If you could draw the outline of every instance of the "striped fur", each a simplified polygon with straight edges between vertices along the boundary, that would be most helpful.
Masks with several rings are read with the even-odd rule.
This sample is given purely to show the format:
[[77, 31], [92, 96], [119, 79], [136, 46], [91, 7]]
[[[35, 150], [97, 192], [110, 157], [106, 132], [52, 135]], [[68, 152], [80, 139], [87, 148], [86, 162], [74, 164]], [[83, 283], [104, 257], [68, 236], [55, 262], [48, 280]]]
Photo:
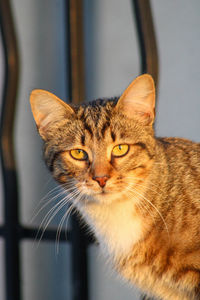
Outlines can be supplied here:
[[[184, 139], [174, 138], [155, 138], [152, 125], [154, 117], [154, 89], [152, 81], [147, 74], [134, 81], [120, 98], [97, 100], [90, 103], [74, 107], [69, 107], [56, 99], [49, 93], [45, 96], [51, 98], [48, 103], [48, 117], [44, 113], [45, 107], [40, 108], [41, 102], [40, 96], [41, 92], [36, 92], [32, 98], [32, 108], [39, 132], [45, 141], [44, 150], [44, 156], [46, 163], [54, 178], [64, 186], [73, 177], [73, 185], [80, 194], [79, 200], [76, 206], [89, 225], [99, 241], [101, 249], [119, 272], [127, 281], [136, 285], [156, 299], [171, 300], [200, 300], [200, 149], [200, 145]], [[129, 151], [122, 157], [113, 157], [112, 150], [118, 144], [129, 144]], [[82, 149], [87, 152], [88, 159], [84, 161], [79, 161], [70, 156], [70, 149]], [[100, 186], [96, 179], [99, 176], [106, 178], [106, 186]], [[54, 100], [52, 112], [49, 113], [49, 107]], [[130, 99], [136, 99], [136, 105], [132, 105]], [[145, 100], [145, 106], [141, 103]]]

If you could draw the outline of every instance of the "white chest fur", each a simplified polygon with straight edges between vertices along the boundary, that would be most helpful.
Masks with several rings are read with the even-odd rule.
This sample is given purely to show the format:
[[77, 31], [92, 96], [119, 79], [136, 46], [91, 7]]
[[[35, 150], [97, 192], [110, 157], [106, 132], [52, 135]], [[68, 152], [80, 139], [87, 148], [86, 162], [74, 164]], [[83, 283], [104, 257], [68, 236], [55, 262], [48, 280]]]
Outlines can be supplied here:
[[142, 232], [141, 220], [140, 219], [135, 212], [134, 206], [132, 201], [128, 200], [127, 201], [115, 202], [108, 205], [96, 203], [92, 202], [83, 207], [82, 207], [81, 211], [97, 237], [101, 247], [105, 253], [105, 254], [117, 256], [128, 253], [136, 242], [140, 239]]

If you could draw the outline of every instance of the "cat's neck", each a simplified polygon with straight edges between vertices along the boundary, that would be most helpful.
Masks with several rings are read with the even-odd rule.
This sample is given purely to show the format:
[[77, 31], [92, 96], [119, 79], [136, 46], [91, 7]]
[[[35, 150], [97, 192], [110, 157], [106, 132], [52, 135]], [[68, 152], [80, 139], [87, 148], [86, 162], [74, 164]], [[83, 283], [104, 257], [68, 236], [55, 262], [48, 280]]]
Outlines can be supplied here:
[[129, 198], [130, 199], [123, 199], [123, 201], [116, 201], [109, 205], [92, 202], [88, 204], [84, 208], [83, 213], [87, 221], [90, 225], [97, 238], [104, 253], [114, 256], [118, 257], [118, 256], [127, 254], [135, 244], [141, 239], [142, 235], [142, 221], [135, 210], [133, 201]]

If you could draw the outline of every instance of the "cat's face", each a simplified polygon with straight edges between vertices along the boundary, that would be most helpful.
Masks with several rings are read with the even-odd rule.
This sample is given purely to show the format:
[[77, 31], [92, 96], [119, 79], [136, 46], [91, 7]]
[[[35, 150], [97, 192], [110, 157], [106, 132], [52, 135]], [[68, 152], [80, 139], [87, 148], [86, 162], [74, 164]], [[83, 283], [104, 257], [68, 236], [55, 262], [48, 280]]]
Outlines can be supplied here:
[[[72, 108], [48, 92], [38, 90], [32, 93], [32, 105], [33, 113], [41, 135], [45, 142], [45, 160], [52, 173], [54, 178], [59, 182], [68, 190], [73, 190], [81, 201], [89, 202], [93, 201], [101, 203], [110, 203], [113, 201], [122, 201], [125, 194], [130, 194], [133, 198], [135, 191], [139, 194], [140, 189], [147, 176], [152, 165], [154, 153], [154, 143], [152, 126], [154, 115], [154, 88], [152, 79], [148, 75], [144, 75], [132, 83], [134, 90], [130, 96], [130, 87], [126, 90], [117, 103], [117, 99], [109, 100], [97, 100], [87, 105], [76, 108]], [[130, 97], [134, 99], [137, 97], [137, 101], [130, 101]], [[141, 97], [144, 105], [139, 102]]]

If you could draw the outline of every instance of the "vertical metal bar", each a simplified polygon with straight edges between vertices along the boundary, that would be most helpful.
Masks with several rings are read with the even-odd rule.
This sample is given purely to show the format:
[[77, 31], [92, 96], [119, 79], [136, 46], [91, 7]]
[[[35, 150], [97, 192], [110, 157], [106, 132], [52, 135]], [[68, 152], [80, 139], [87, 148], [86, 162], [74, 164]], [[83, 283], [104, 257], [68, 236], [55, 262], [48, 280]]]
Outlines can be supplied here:
[[84, 101], [85, 96], [84, 63], [84, 47], [83, 24], [83, 5], [82, 0], [68, 0], [68, 18], [69, 24], [68, 29], [69, 37], [68, 35], [69, 49], [69, 57], [70, 63], [69, 67], [70, 67], [69, 73], [70, 81], [71, 101], [76, 104], [76, 103], [80, 103]]
[[17, 181], [15, 161], [14, 157], [13, 136], [14, 119], [19, 69], [17, 45], [11, 9], [9, 0], [6, 1], [0, 1], [0, 23], [4, 48], [5, 62], [5, 76], [3, 98], [1, 117], [1, 145], [0, 143], [1, 151], [2, 168], [4, 189], [4, 202], [5, 222], [4, 226], [5, 230], [5, 252], [6, 260], [5, 258], [6, 276], [6, 300], [20, 300], [21, 293], [20, 292], [20, 266], [19, 243], [19, 236], [18, 232], [19, 228], [18, 202]]
[[134, 11], [138, 36], [141, 58], [141, 73], [148, 73], [152, 75], [154, 79], [156, 85], [158, 85], [158, 77], [159, 67], [158, 54], [156, 40], [155, 32], [152, 15], [151, 9], [150, 0], [132, 0]]
[[[82, 0], [68, 0], [67, 12], [68, 20], [68, 69], [69, 91], [69, 96], [72, 103], [80, 103], [84, 101], [85, 95], [84, 72], [84, 48], [83, 25], [83, 5]], [[83, 231], [80, 227], [77, 216], [75, 214], [72, 218], [72, 287], [72, 300], [88, 300], [88, 281], [87, 258], [87, 242]]]
[[[141, 73], [147, 73], [151, 74], [154, 79], [156, 87], [158, 87], [159, 65], [157, 46], [155, 33], [152, 15], [151, 9], [150, 0], [132, 0], [134, 10], [136, 25], [141, 57]], [[154, 300], [154, 299], [144, 295], [142, 295], [140, 300]]]
[[83, 230], [82, 231], [78, 222], [78, 219], [75, 214], [72, 218], [72, 241], [71, 239], [72, 245], [72, 278], [73, 282], [72, 289], [72, 300], [88, 300], [88, 282], [87, 261], [87, 244], [85, 236]]

